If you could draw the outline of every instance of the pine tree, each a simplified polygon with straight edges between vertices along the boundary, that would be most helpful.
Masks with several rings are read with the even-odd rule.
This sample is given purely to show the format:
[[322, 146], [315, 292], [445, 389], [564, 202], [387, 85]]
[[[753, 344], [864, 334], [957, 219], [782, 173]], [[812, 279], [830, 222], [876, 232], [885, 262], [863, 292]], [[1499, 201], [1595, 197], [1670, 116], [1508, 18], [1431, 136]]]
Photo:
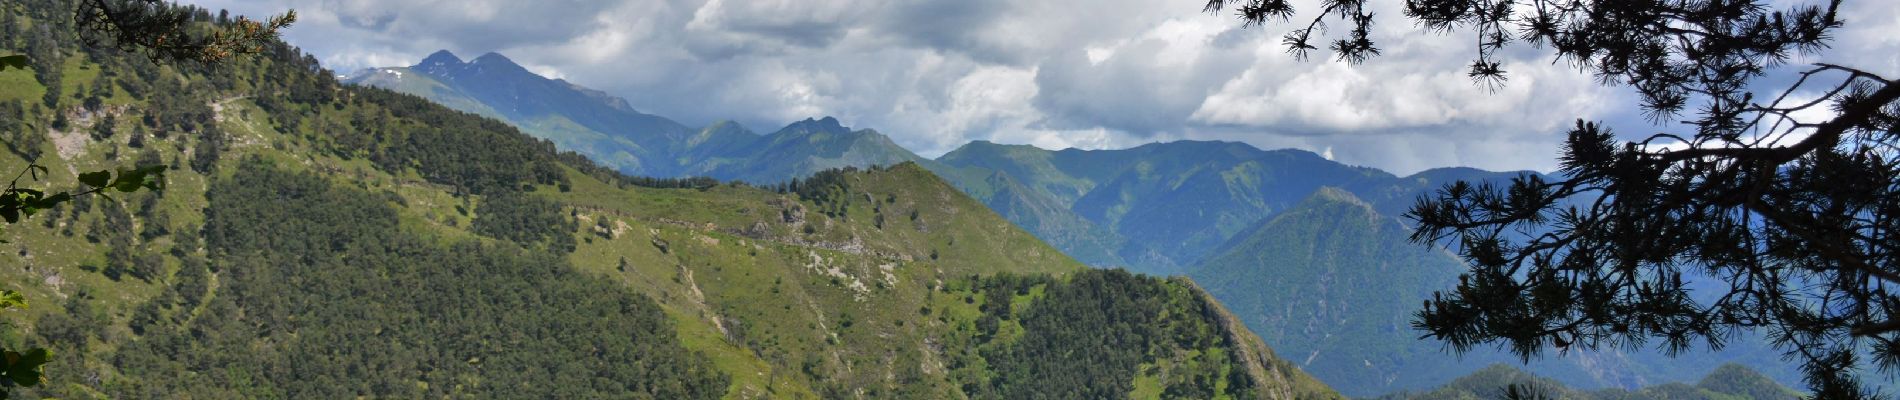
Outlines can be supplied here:
[[[1651, 344], [1673, 352], [1700, 344], [1718, 348], [1739, 329], [1764, 332], [1801, 364], [1816, 398], [1870, 398], [1855, 376], [1867, 363], [1890, 373], [1900, 370], [1900, 298], [1887, 288], [1900, 285], [1900, 167], [1900, 86], [1887, 77], [1837, 64], [1820, 63], [1800, 69], [1791, 85], [1762, 95], [1751, 84], [1777, 66], [1821, 49], [1841, 25], [1839, 0], [1774, 9], [1762, 1], [1470, 0], [1407, 0], [1404, 14], [1428, 31], [1472, 33], [1477, 51], [1467, 73], [1483, 85], [1503, 85], [1507, 76], [1497, 54], [1516, 42], [1552, 49], [1560, 59], [1606, 82], [1635, 88], [1646, 116], [1668, 131], [1626, 143], [1595, 123], [1579, 121], [1567, 134], [1557, 181], [1527, 175], [1506, 185], [1453, 184], [1419, 201], [1407, 215], [1417, 223], [1414, 241], [1454, 246], [1471, 267], [1454, 290], [1438, 293], [1420, 311], [1414, 326], [1459, 351], [1494, 343], [1528, 359], [1550, 349]], [[1359, 64], [1378, 55], [1365, 0], [1323, 2], [1322, 11], [1284, 35], [1290, 51], [1303, 58], [1325, 41], [1338, 60]], [[1209, 0], [1207, 10], [1235, 9], [1246, 26], [1284, 21], [1296, 15], [1290, 0]], [[1707, 302], [1688, 297], [1687, 284], [1698, 279], [1727, 285]], [[1814, 101], [1789, 101], [1795, 92], [1822, 94]], [[1349, 29], [1321, 30], [1326, 20], [1338, 20]]]

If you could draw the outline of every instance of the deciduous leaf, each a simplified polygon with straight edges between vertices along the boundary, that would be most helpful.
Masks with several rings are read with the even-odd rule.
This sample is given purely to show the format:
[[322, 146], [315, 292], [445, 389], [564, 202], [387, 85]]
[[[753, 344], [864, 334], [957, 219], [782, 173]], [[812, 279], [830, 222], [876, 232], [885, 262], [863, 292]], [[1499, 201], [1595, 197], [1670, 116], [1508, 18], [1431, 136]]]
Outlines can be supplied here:
[[111, 175], [110, 171], [96, 171], [94, 172], [83, 173], [78, 176], [78, 180], [82, 183], [89, 186], [99, 188], [107, 187], [111, 181]]
[[12, 382], [21, 386], [35, 386], [43, 381], [42, 368], [50, 357], [50, 351], [40, 348], [35, 348], [22, 353], [7, 351], [8, 364], [5, 373]]
[[0, 290], [0, 309], [13, 308], [24, 308], [28, 305], [22, 293], [11, 290]]
[[24, 55], [13, 55], [11, 56], [0, 57], [0, 71], [4, 71], [8, 68], [21, 69], [27, 69], [29, 58]]
[[162, 183], [162, 174], [165, 168], [162, 164], [129, 170], [121, 171], [117, 179], [113, 182], [112, 187], [122, 192], [133, 192], [141, 188], [153, 190], [159, 190]]
[[72, 198], [71, 194], [65, 192], [61, 192], [48, 196], [42, 197], [31, 203], [27, 206], [36, 209], [44, 209], [51, 208], [57, 205], [68, 201]]

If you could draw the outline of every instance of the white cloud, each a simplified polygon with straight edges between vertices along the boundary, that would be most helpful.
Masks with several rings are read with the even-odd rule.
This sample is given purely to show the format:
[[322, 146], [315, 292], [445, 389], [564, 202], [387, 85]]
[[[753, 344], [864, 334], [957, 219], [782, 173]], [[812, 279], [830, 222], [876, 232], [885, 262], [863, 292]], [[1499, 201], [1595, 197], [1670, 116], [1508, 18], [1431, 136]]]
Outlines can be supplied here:
[[1882, 75], [1889, 79], [1900, 78], [1900, 34], [1900, 8], [1890, 2], [1874, 1], [1859, 1], [1842, 4], [1848, 10], [1842, 14], [1846, 23], [1831, 51], [1826, 52], [1823, 58], [1837, 58], [1841, 63]]
[[[1604, 88], [1564, 64], [1551, 64], [1547, 49], [1507, 53], [1508, 84], [1492, 94], [1463, 76], [1472, 53], [1469, 37], [1422, 34], [1401, 17], [1381, 18], [1374, 36], [1386, 53], [1357, 66], [1340, 65], [1321, 50], [1312, 61], [1295, 61], [1278, 42], [1286, 26], [1241, 28], [1230, 12], [1206, 15], [1195, 1], [1102, 0], [1083, 5], [1052, 0], [570, 0], [527, 2], [492, 0], [195, 0], [202, 5], [256, 15], [296, 8], [303, 18], [286, 36], [337, 71], [412, 63], [431, 52], [445, 48], [467, 57], [498, 50], [535, 71], [624, 96], [637, 108], [695, 125], [731, 118], [762, 132], [807, 117], [832, 115], [852, 126], [877, 129], [923, 155], [937, 155], [975, 138], [1048, 147], [1116, 148], [1172, 139], [1238, 140], [1266, 148], [1289, 147], [1330, 152], [1339, 161], [1405, 172], [1455, 164], [1494, 169], [1550, 169], [1564, 129], [1576, 118], [1609, 119], [1626, 135], [1655, 127], [1633, 121], [1628, 88]], [[1900, 7], [1877, 1], [1850, 2], [1849, 25], [1822, 59], [1844, 59], [1878, 72], [1900, 75]], [[1375, 14], [1399, 16], [1398, 1], [1374, 1]], [[1317, 0], [1299, 0], [1302, 13], [1317, 10]]]

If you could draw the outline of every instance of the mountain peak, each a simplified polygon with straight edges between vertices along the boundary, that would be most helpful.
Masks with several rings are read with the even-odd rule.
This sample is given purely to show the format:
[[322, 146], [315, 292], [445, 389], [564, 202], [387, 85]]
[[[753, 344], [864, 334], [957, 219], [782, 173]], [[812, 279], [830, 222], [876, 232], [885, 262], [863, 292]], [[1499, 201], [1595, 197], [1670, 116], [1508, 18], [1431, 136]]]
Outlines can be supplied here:
[[1040, 148], [1029, 144], [1010, 144], [998, 143], [990, 140], [982, 139], [977, 139], [969, 142], [959, 148], [1002, 150], [1015, 149], [1027, 149], [1044, 150]]
[[1322, 186], [1301, 203], [1301, 207], [1315, 206], [1325, 204], [1341, 203], [1355, 206], [1363, 208], [1369, 213], [1373, 213], [1370, 205], [1348, 191], [1338, 188], [1330, 186]]
[[416, 71], [432, 75], [445, 76], [451, 72], [460, 68], [465, 65], [464, 61], [452, 53], [447, 50], [439, 50], [428, 56], [410, 68]]
[[489, 66], [526, 71], [526, 69], [505, 56], [495, 52], [487, 52], [468, 63], [472, 66]]
[[833, 117], [829, 116], [825, 116], [815, 121], [809, 119], [805, 120], [815, 123], [817, 127], [821, 127], [827, 130], [847, 130], [841, 123], [840, 121]]
[[791, 124], [780, 130], [780, 132], [797, 134], [806, 134], [823, 132], [838, 133], [847, 133], [851, 131], [842, 125], [840, 121], [833, 117], [827, 116], [818, 119], [808, 118]]
[[[987, 161], [980, 161], [999, 157], [1003, 159], [1026, 157], [1046, 157], [1054, 152], [1027, 144], [1007, 144], [997, 143], [989, 140], [977, 139], [969, 142], [939, 157], [938, 160], [953, 162], [966, 161], [980, 163]], [[1079, 151], [1083, 150], [1067, 149], [1062, 152]]]
[[445, 75], [466, 76], [470, 74], [488, 77], [482, 79], [513, 79], [517, 77], [537, 81], [546, 81], [564, 85], [564, 82], [554, 81], [541, 76], [514, 62], [505, 56], [495, 52], [488, 52], [464, 64], [458, 69]]
[[476, 58], [472, 63], [482, 64], [485, 63], [499, 63], [514, 64], [510, 59], [503, 55], [496, 52], [488, 52]]
[[735, 121], [727, 119], [715, 121], [703, 129], [709, 131], [724, 130], [729, 130], [750, 132], [747, 128]]
[[464, 61], [448, 50], [438, 50], [420, 61], [416, 66], [417, 67], [451, 66], [464, 64]]

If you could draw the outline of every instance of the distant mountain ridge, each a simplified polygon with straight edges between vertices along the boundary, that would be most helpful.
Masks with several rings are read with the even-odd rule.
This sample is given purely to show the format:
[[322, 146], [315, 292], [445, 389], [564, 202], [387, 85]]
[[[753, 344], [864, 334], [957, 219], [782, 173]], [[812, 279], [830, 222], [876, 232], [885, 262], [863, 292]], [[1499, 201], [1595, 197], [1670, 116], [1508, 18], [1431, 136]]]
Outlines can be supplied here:
[[467, 62], [444, 49], [409, 67], [363, 69], [343, 82], [380, 87], [428, 98], [452, 108], [504, 120], [538, 137], [627, 174], [660, 177], [700, 176], [762, 184], [782, 182], [831, 168], [918, 163], [1073, 257], [1096, 266], [1120, 266], [1152, 274], [1183, 274], [1245, 230], [1294, 205], [1322, 186], [1339, 187], [1373, 204], [1382, 214], [1399, 215], [1417, 195], [1457, 179], [1505, 180], [1523, 173], [1445, 167], [1402, 177], [1375, 169], [1338, 163], [1311, 152], [1293, 149], [1264, 150], [1238, 142], [1179, 141], [1115, 150], [1052, 150], [976, 140], [933, 160], [916, 155], [875, 130], [849, 128], [833, 117], [806, 118], [763, 136], [733, 121], [720, 121], [695, 129], [657, 115], [640, 113], [624, 99], [561, 80], [542, 77], [499, 54], [488, 53]]
[[[691, 154], [681, 159], [683, 166], [679, 176], [704, 176], [757, 183], [775, 183], [806, 176], [822, 170], [852, 166], [894, 165], [906, 162], [928, 164], [932, 162], [906, 150], [881, 133], [869, 129], [853, 130], [844, 126], [836, 118], [825, 117], [794, 122], [774, 133], [743, 142], [735, 140], [712, 142], [728, 146], [725, 151], [707, 151], [696, 157]], [[737, 127], [736, 123], [727, 122], [713, 127]]]
[[[1078, 257], [1093, 264], [1126, 266], [1137, 271], [1177, 275], [1237, 234], [1273, 214], [1292, 206], [1321, 186], [1372, 186], [1396, 178], [1380, 170], [1337, 163], [1301, 149], [1263, 150], [1237, 142], [1182, 141], [1150, 144], [1122, 150], [1049, 150], [976, 141], [938, 158], [948, 171], [944, 174], [973, 196], [988, 203], [1051, 203], [1062, 209], [1048, 212], [1064, 220], [1082, 220], [1084, 225], [1030, 227], [1042, 237], [1067, 237], [1079, 232], [1106, 231], [1111, 235], [1084, 241], [1118, 245], [1106, 257], [1097, 251], [1081, 251]], [[1008, 174], [1021, 188], [1000, 188], [960, 177]], [[1015, 221], [1020, 216], [1006, 209], [1001, 213]], [[1050, 240], [1059, 246], [1076, 241]]]
[[[1363, 396], [1448, 381], [1464, 373], [1455, 366], [1465, 361], [1438, 352], [1439, 344], [1411, 339], [1418, 335], [1409, 331], [1410, 309], [1434, 290], [1451, 286], [1463, 268], [1459, 260], [1442, 251], [1404, 242], [1408, 230], [1395, 219], [1373, 212], [1371, 205], [1343, 190], [1327, 187], [1239, 237], [1188, 275], [1223, 302], [1278, 351], [1308, 370], [1339, 382], [1356, 382], [1346, 394]], [[1434, 368], [1416, 368], [1421, 364], [1433, 364]]]
[[1564, 384], [1584, 388], [1630, 388], [1697, 379], [1717, 362], [1744, 362], [1769, 369], [1786, 382], [1795, 382], [1793, 369], [1776, 361], [1779, 353], [1756, 341], [1734, 339], [1725, 352], [1691, 352], [1676, 360], [1651, 351], [1630, 351], [1614, 348], [1572, 351], [1562, 357], [1544, 357], [1524, 366], [1517, 357], [1484, 345], [1462, 355], [1448, 354], [1441, 342], [1419, 339], [1421, 333], [1411, 329], [1412, 312], [1433, 292], [1452, 288], [1466, 269], [1460, 259], [1450, 252], [1408, 242], [1410, 230], [1402, 219], [1379, 212], [1379, 202], [1363, 200], [1347, 190], [1328, 187], [1319, 189], [1302, 202], [1243, 233], [1189, 272], [1190, 276], [1285, 357], [1316, 376], [1333, 383], [1349, 396], [1370, 396], [1404, 390], [1419, 390], [1459, 378], [1484, 364], [1507, 363], [1557, 379]]
[[[1189, 281], [1089, 268], [1034, 238], [917, 164], [823, 171], [796, 189], [628, 176], [516, 128], [553, 120], [563, 147], [595, 141], [635, 161], [678, 166], [680, 154], [799, 150], [780, 159], [753, 157], [705, 169], [799, 176], [828, 164], [888, 161], [872, 153], [892, 146], [873, 131], [846, 129], [834, 119], [808, 120], [767, 139], [730, 124], [692, 130], [634, 110], [610, 96], [535, 76], [497, 54], [467, 62], [443, 52], [416, 66], [375, 71], [359, 78], [435, 95], [435, 101], [376, 87], [345, 85], [297, 48], [275, 41], [255, 57], [237, 57], [213, 69], [164, 67], [131, 53], [79, 49], [81, 31], [45, 12], [65, 2], [29, 0], [0, 9], [0, 20], [32, 27], [33, 68], [65, 65], [66, 75], [106, 94], [11, 69], [0, 74], [0, 125], [17, 128], [0, 164], [43, 164], [31, 185], [64, 189], [82, 171], [168, 165], [165, 190], [79, 198], [31, 222], [7, 225], [0, 277], [18, 305], [5, 315], [7, 345], [44, 348], [53, 353], [38, 387], [0, 391], [25, 398], [437, 398], [698, 399], [1339, 398], [1333, 391], [1285, 362]], [[111, 107], [92, 112], [73, 100], [22, 109], [20, 100], [67, 99], [78, 95]], [[210, 22], [207, 10], [160, 2], [151, 6]], [[758, 162], [800, 162], [796, 168], [764, 169]], [[39, 121], [70, 120], [71, 126], [52, 129]]]
[[888, 137], [871, 130], [852, 130], [830, 117], [796, 122], [764, 137], [732, 121], [721, 121], [696, 129], [660, 116], [643, 113], [633, 108], [625, 99], [558, 79], [545, 78], [496, 53], [488, 53], [467, 62], [446, 50], [435, 52], [413, 66], [365, 69], [343, 79], [345, 83], [374, 86], [420, 96], [455, 109], [499, 119], [520, 127], [524, 132], [553, 142], [561, 149], [575, 151], [626, 174], [661, 177], [703, 176], [760, 183], [775, 183], [842, 166], [892, 165], [904, 162], [930, 162], [896, 145]]
[[368, 69], [347, 77], [344, 82], [385, 88], [424, 97], [458, 110], [504, 120], [522, 128], [525, 132], [554, 142], [558, 147], [577, 151], [605, 165], [625, 172], [667, 176], [676, 168], [664, 155], [683, 150], [672, 145], [693, 133], [692, 129], [666, 118], [637, 112], [622, 99], [560, 80], [541, 77], [499, 54], [489, 53], [467, 62], [447, 51], [438, 51], [410, 67]]
[[[542, 78], [494, 54], [466, 63], [443, 51], [412, 67], [369, 70], [347, 80], [423, 96], [453, 108], [498, 118], [625, 173], [664, 177], [702, 176], [759, 183], [783, 182], [829, 168], [916, 163], [1036, 237], [1081, 262], [1100, 267], [1124, 267], [1140, 273], [1191, 276], [1289, 360], [1350, 395], [1364, 396], [1431, 386], [1475, 370], [1468, 360], [1506, 361], [1489, 353], [1462, 358], [1442, 352], [1438, 343], [1419, 341], [1407, 322], [1421, 297], [1450, 287], [1464, 267], [1454, 255], [1408, 242], [1402, 215], [1418, 197], [1457, 180], [1503, 182], [1534, 171], [1495, 172], [1468, 168], [1439, 168], [1401, 176], [1372, 168], [1346, 165], [1305, 150], [1263, 150], [1241, 142], [1177, 141], [1113, 150], [1048, 149], [975, 140], [932, 161], [912, 153], [875, 130], [849, 128], [833, 117], [807, 118], [762, 136], [728, 120], [695, 130], [633, 110], [624, 100], [562, 81]], [[1691, 379], [1714, 365], [1703, 360], [1656, 366], [1651, 352], [1606, 352], [1545, 361], [1528, 366], [1533, 372], [1566, 376], [1566, 383], [1582, 386], [1636, 387], [1661, 381]], [[1771, 351], [1745, 353], [1750, 365], [1780, 367]], [[572, 110], [546, 107], [561, 101], [587, 103]], [[501, 80], [513, 90], [478, 87]], [[1788, 371], [1764, 369], [1786, 380]]]

